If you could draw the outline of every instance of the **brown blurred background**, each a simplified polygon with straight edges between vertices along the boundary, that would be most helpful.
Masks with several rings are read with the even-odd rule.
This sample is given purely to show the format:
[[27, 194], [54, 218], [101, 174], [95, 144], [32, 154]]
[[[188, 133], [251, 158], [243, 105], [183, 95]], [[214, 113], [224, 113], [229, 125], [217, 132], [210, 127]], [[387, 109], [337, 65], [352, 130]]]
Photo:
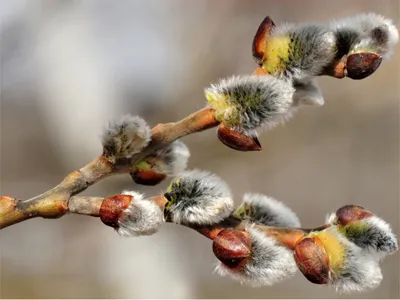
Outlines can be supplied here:
[[[142, 115], [151, 125], [180, 119], [204, 105], [203, 88], [220, 77], [251, 72], [255, 67], [251, 54], [251, 41], [260, 22], [268, 14], [277, 22], [324, 21], [361, 12], [377, 12], [393, 19], [399, 26], [399, 0], [314, 1], [162, 0], [119, 1], [105, 0], [70, 1], [51, 0], [2, 0], [0, 4], [1, 100], [1, 193], [24, 199], [45, 191], [61, 181], [64, 175], [90, 161], [101, 152], [99, 137], [102, 128], [109, 120], [127, 113]], [[326, 103], [321, 108], [303, 108], [290, 123], [260, 135], [263, 151], [259, 153], [241, 153], [228, 149], [218, 141], [213, 130], [184, 138], [191, 150], [190, 168], [209, 169], [225, 179], [231, 186], [238, 204], [246, 191], [262, 192], [287, 203], [299, 216], [305, 228], [322, 224], [326, 215], [345, 204], [360, 204], [387, 220], [399, 235], [399, 50], [397, 46], [394, 57], [369, 78], [359, 81], [318, 78]], [[379, 288], [369, 293], [340, 296], [327, 287], [310, 284], [299, 272], [294, 278], [272, 287], [250, 288], [212, 273], [215, 265], [210, 241], [185, 228], [168, 224], [155, 236], [123, 239], [95, 218], [67, 216], [57, 220], [34, 219], [0, 231], [0, 298], [329, 298], [399, 298], [399, 254], [392, 255], [382, 263], [383, 281]], [[126, 189], [137, 189], [150, 195], [160, 192], [168, 182], [152, 189], [135, 186], [128, 176], [119, 176], [102, 181], [84, 192], [88, 195], [105, 196]]]

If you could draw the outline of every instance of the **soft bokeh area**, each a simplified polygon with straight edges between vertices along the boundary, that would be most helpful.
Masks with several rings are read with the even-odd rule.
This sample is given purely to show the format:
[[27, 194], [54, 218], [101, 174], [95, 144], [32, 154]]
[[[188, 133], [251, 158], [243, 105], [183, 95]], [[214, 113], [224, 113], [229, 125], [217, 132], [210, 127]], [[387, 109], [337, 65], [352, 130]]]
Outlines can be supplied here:
[[[43, 192], [59, 183], [66, 174], [92, 160], [101, 152], [100, 136], [102, 128], [110, 120], [126, 113], [142, 115], [151, 125], [177, 120], [202, 107], [205, 103], [202, 88], [221, 77], [252, 72], [256, 66], [251, 55], [251, 42], [259, 24], [267, 14], [276, 22], [324, 21], [361, 12], [378, 12], [392, 19], [399, 25], [399, 0], [318, 1], [162, 0], [113, 1], [109, 0], [64, 1], [60, 0], [0, 0], [1, 101], [1, 194], [26, 199]], [[253, 153], [236, 152], [220, 144], [213, 130], [183, 138], [191, 150], [190, 168], [208, 169], [225, 179], [232, 188], [237, 205], [246, 191], [265, 193], [287, 203], [299, 216], [305, 228], [323, 224], [326, 214], [345, 204], [359, 204], [387, 220], [399, 235], [399, 100], [400, 46], [396, 47], [393, 59], [382, 64], [376, 73], [364, 80], [317, 78], [327, 101], [323, 107], [302, 109], [292, 121], [260, 136], [264, 151]], [[369, 293], [340, 296], [329, 288], [309, 283], [300, 272], [293, 278], [272, 287], [250, 288], [213, 273], [215, 262], [210, 241], [188, 229], [167, 223], [157, 235], [124, 240], [94, 217], [66, 216], [57, 220], [34, 219], [0, 231], [0, 298], [322, 298], [399, 298], [399, 254], [392, 255], [382, 262], [383, 281], [379, 288]], [[134, 185], [128, 175], [107, 178], [85, 191], [84, 195], [105, 196], [127, 189], [136, 189], [149, 195], [158, 194], [168, 183], [149, 189]]]

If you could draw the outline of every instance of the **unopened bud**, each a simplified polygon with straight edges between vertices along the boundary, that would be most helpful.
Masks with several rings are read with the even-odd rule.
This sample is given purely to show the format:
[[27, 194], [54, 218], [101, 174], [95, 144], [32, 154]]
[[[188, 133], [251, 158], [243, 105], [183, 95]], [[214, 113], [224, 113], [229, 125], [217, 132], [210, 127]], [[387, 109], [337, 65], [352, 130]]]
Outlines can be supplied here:
[[294, 256], [298, 267], [305, 277], [311, 282], [317, 284], [327, 284], [329, 281], [329, 258], [321, 241], [318, 237], [312, 237], [310, 238], [305, 238], [298, 243], [295, 248], [294, 252]]
[[253, 39], [252, 49], [253, 55], [254, 58], [259, 65], [262, 65], [263, 61], [266, 59], [265, 54], [267, 48], [268, 38], [272, 29], [276, 26], [275, 25], [271, 18], [268, 15], [262, 22], [259, 26], [259, 27]]
[[336, 215], [337, 219], [337, 223], [340, 225], [345, 226], [350, 224], [372, 216], [374, 214], [366, 210], [361, 206], [355, 205], [346, 205], [337, 210]]
[[251, 250], [251, 239], [248, 232], [241, 231], [232, 229], [223, 229], [216, 237], [213, 242], [213, 251], [216, 257], [225, 265], [231, 268], [238, 268], [242, 262], [250, 256]]
[[128, 207], [133, 198], [134, 197], [130, 195], [126, 195], [118, 194], [119, 195], [110, 196], [104, 199], [102, 202], [99, 213], [101, 221], [106, 225], [115, 228], [119, 228], [119, 220], [122, 214]]
[[138, 168], [131, 172], [130, 173], [131, 177], [135, 183], [142, 185], [150, 186], [154, 186], [158, 184], [164, 180], [167, 176], [164, 174], [160, 174], [152, 170], [147, 170]]
[[382, 56], [375, 53], [369, 52], [359, 52], [357, 53], [353, 53], [347, 56], [346, 68], [347, 72], [347, 77], [354, 79], [363, 79], [369, 76], [375, 72], [381, 64], [382, 60]]
[[232, 149], [240, 151], [259, 151], [262, 149], [260, 143], [256, 137], [251, 137], [233, 130], [228, 127], [223, 123], [220, 123], [217, 132], [218, 137], [221, 142], [225, 145]]

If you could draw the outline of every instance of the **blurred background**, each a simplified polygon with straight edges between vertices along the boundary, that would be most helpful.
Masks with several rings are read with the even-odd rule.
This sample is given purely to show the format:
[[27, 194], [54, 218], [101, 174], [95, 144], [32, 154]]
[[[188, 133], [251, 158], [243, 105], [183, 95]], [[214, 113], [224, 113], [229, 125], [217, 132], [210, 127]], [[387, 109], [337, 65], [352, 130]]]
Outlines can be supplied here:
[[[66, 174], [92, 160], [102, 151], [99, 136], [107, 121], [128, 113], [142, 115], [151, 125], [177, 120], [204, 106], [203, 88], [221, 77], [252, 72], [256, 67], [251, 55], [251, 42], [260, 22], [269, 14], [276, 23], [311, 21], [320, 22], [361, 12], [376, 12], [391, 18], [399, 25], [399, 0], [280, 1], [200, 0], [147, 0], [123, 1], [101, 0], [0, 0], [1, 105], [1, 193], [23, 199], [39, 194], [59, 183]], [[345, 204], [360, 204], [389, 222], [399, 235], [399, 92], [400, 54], [397, 46], [393, 59], [383, 64], [375, 74], [363, 81], [341, 80], [325, 77], [317, 79], [327, 101], [323, 107], [302, 109], [290, 123], [260, 135], [263, 151], [258, 153], [235, 152], [221, 144], [212, 130], [184, 138], [191, 150], [190, 168], [207, 169], [219, 175], [231, 185], [237, 205], [246, 191], [261, 192], [287, 203], [299, 216], [305, 228], [323, 224], [326, 215]], [[123, 239], [94, 217], [66, 216], [57, 220], [34, 219], [2, 230], [0, 234], [0, 298], [343, 298], [327, 287], [310, 284], [299, 272], [294, 278], [272, 287], [250, 288], [213, 273], [216, 261], [212, 253], [211, 242], [189, 229], [168, 224], [155, 236]], [[350, 298], [399, 298], [399, 253], [382, 261], [383, 281], [378, 289], [364, 294], [351, 294]], [[109, 178], [84, 191], [85, 195], [102, 196], [118, 193], [123, 189], [135, 189], [153, 195], [160, 192], [168, 183], [149, 189], [134, 185], [128, 175]]]

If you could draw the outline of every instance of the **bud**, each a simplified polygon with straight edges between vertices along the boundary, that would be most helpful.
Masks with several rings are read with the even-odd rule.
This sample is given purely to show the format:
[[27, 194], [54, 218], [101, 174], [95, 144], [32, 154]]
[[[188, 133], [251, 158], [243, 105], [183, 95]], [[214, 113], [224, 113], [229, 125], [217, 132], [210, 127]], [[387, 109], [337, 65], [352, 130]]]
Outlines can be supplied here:
[[229, 216], [233, 208], [233, 202], [230, 190], [226, 183], [219, 177], [207, 171], [195, 170], [191, 170], [182, 173], [172, 181], [164, 196], [168, 202], [166, 205], [165, 212], [166, 219], [179, 224], [211, 225], [219, 222]]
[[265, 54], [267, 47], [268, 39], [271, 31], [275, 26], [274, 22], [272, 20], [268, 15], [262, 22], [259, 26], [259, 27], [253, 39], [252, 49], [253, 55], [254, 58], [259, 65], [262, 65], [264, 60], [266, 59]]
[[227, 127], [224, 123], [220, 123], [217, 132], [218, 137], [221, 142], [225, 145], [232, 149], [240, 151], [259, 151], [262, 149], [260, 143], [256, 137], [250, 137], [244, 134], [238, 132]]
[[138, 184], [154, 186], [158, 184], [168, 176], [175, 176], [182, 172], [186, 169], [187, 164], [190, 153], [186, 145], [178, 140], [160, 149], [153, 154], [149, 156], [144, 160], [136, 164], [132, 169], [130, 174], [133, 180]]
[[392, 55], [394, 48], [398, 41], [399, 37], [398, 31], [393, 22], [393, 21], [380, 15], [373, 13], [366, 13], [341, 19], [331, 22], [330, 26], [334, 31], [338, 41], [338, 54], [343, 55], [357, 53], [371, 53], [383, 58], [383, 60], [387, 60]]
[[373, 213], [370, 212], [364, 209], [364, 207], [356, 205], [347, 205], [338, 209], [336, 213], [336, 218], [337, 218], [335, 223], [344, 226], [348, 225], [366, 218], [373, 216]]
[[358, 80], [363, 79], [371, 75], [377, 70], [380, 65], [382, 61], [382, 57], [376, 53], [368, 52], [360, 52], [351, 54], [347, 58], [346, 69], [347, 73], [347, 77]]
[[249, 233], [247, 232], [231, 229], [223, 229], [216, 237], [213, 242], [213, 251], [215, 255], [222, 263], [230, 268], [239, 268], [242, 263], [251, 255], [251, 239]]
[[283, 24], [275, 26], [272, 21], [267, 17], [261, 24], [253, 41], [253, 56], [262, 68], [268, 73], [274, 76], [291, 78], [296, 82], [308, 80], [315, 76], [320, 75], [325, 67], [329, 65], [334, 60], [336, 52], [336, 42], [334, 33], [324, 26], [309, 24]]
[[135, 192], [124, 191], [122, 194], [108, 197], [103, 200], [99, 213], [101, 221], [105, 224], [114, 228], [120, 235], [129, 237], [130, 236], [150, 235], [156, 232], [163, 222], [163, 215], [161, 209], [154, 203], [148, 200], [143, 199], [143, 195]]
[[296, 246], [294, 252], [294, 257], [297, 264], [300, 270], [307, 279], [311, 282], [317, 284], [325, 284], [329, 283], [330, 274], [329, 273], [329, 258], [321, 241], [318, 237], [303, 238]]
[[248, 193], [244, 195], [243, 202], [235, 211], [233, 214], [236, 218], [253, 223], [269, 226], [282, 227], [291, 227], [298, 228], [301, 226], [298, 218], [292, 210], [284, 204], [271, 197], [262, 194], [252, 193]]
[[376, 216], [371, 212], [367, 211], [363, 207], [354, 205], [348, 205], [339, 209], [336, 213], [331, 215], [328, 219], [329, 223], [337, 226], [340, 233], [344, 235], [347, 239], [355, 244], [368, 253], [374, 255], [379, 259], [398, 250], [398, 245], [397, 240], [389, 224], [380, 218]]
[[135, 154], [140, 152], [148, 144], [151, 139], [151, 130], [143, 119], [137, 116], [133, 116], [127, 115], [118, 120], [114, 121], [114, 123], [109, 123], [108, 127], [104, 131], [102, 136], [103, 152], [104, 156], [114, 163], [118, 159], [125, 158], [129, 158]]
[[292, 85], [289, 81], [278, 79], [268, 75], [262, 76], [250, 75], [244, 76], [234, 76], [226, 79], [222, 79], [219, 83], [212, 85], [204, 91], [208, 102], [209, 106], [215, 110], [216, 118], [219, 122], [224, 123], [228, 128], [251, 137], [255, 137], [257, 129], [264, 125], [272, 127], [283, 121], [292, 111], [294, 89]]
[[[257, 230], [249, 226], [244, 234], [233, 233], [222, 230], [214, 243], [214, 248], [220, 250], [214, 252], [220, 261], [215, 270], [222, 276], [229, 276], [235, 280], [254, 286], [272, 285], [294, 275], [297, 269], [293, 256], [292, 251], [278, 243], [273, 237], [266, 236], [263, 232]], [[247, 249], [251, 247], [250, 251]], [[220, 234], [222, 235], [219, 239]]]
[[[145, 162], [140, 162], [142, 163], [138, 164], [136, 169], [135, 170], [130, 172], [130, 175], [134, 182], [141, 185], [150, 186], [154, 186], [158, 184], [164, 180], [167, 176], [163, 174], [158, 173], [151, 169], [152, 168]], [[150, 169], [146, 169], [142, 168], [143, 166], [146, 168], [150, 168]]]

